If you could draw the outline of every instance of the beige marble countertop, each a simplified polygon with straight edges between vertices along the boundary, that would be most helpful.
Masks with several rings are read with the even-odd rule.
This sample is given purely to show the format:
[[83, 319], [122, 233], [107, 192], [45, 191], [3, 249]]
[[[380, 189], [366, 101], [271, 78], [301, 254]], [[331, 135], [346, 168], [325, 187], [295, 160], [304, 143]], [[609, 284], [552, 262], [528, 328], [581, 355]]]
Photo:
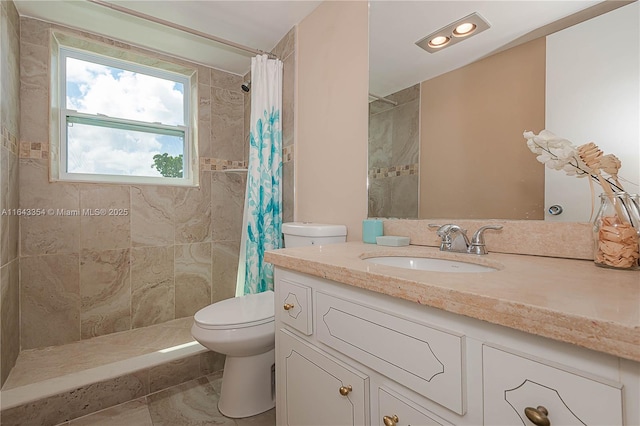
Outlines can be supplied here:
[[[534, 334], [596, 350], [631, 360], [640, 361], [640, 271], [620, 271], [596, 267], [592, 261], [496, 253], [480, 256], [440, 252], [437, 248], [420, 246], [387, 247], [357, 242], [350, 243], [285, 249], [267, 252], [264, 260], [278, 266], [381, 293]], [[392, 255], [445, 258], [483, 264], [497, 268], [496, 272], [470, 273], [451, 273], [419, 271], [379, 265], [363, 261], [365, 257]]]

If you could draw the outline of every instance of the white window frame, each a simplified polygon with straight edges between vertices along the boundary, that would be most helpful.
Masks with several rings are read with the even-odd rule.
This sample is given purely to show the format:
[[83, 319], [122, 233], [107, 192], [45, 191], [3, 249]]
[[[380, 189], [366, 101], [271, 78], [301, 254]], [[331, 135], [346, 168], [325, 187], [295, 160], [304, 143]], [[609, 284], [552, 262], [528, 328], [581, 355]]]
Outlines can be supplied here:
[[[56, 101], [52, 103], [52, 109], [58, 112], [51, 117], [56, 115], [58, 139], [57, 155], [51, 157], [52, 165], [52, 180], [103, 183], [174, 185], [175, 186], [198, 186], [198, 163], [192, 126], [196, 123], [197, 112], [192, 107], [195, 74], [185, 75], [158, 68], [118, 59], [68, 46], [57, 44], [57, 54], [54, 58], [54, 65], [57, 61], [57, 79], [51, 78], [58, 87], [52, 91], [57, 94]], [[171, 125], [111, 117], [100, 114], [89, 114], [67, 109], [66, 100], [66, 58], [72, 58], [177, 82], [183, 84], [184, 89], [183, 104], [183, 125]], [[183, 177], [145, 176], [118, 175], [83, 173], [69, 173], [67, 157], [67, 132], [69, 123], [79, 123], [116, 129], [148, 132], [162, 135], [183, 136]]]

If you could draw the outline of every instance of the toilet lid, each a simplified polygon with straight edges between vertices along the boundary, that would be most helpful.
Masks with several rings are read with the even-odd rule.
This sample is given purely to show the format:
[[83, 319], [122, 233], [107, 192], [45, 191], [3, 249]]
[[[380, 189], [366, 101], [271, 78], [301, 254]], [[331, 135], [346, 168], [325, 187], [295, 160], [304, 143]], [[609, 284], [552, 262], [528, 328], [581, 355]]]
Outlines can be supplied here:
[[227, 299], [208, 306], [198, 311], [194, 317], [195, 322], [201, 327], [209, 329], [223, 329], [248, 327], [263, 324], [274, 320], [274, 294], [272, 290], [260, 293]]

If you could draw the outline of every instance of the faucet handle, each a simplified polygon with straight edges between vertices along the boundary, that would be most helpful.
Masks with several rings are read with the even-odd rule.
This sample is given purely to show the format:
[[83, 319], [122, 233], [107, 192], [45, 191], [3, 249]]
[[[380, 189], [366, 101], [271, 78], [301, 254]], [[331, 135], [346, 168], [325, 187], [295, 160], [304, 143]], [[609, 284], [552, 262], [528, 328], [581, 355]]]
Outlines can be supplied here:
[[471, 243], [469, 249], [469, 253], [481, 255], [487, 254], [484, 238], [484, 232], [487, 230], [500, 230], [504, 227], [501, 225], [487, 225], [481, 227], [476, 231], [472, 237]]
[[474, 234], [472, 238], [472, 243], [484, 244], [484, 232], [487, 230], [500, 230], [504, 227], [501, 225], [487, 225], [479, 228]]

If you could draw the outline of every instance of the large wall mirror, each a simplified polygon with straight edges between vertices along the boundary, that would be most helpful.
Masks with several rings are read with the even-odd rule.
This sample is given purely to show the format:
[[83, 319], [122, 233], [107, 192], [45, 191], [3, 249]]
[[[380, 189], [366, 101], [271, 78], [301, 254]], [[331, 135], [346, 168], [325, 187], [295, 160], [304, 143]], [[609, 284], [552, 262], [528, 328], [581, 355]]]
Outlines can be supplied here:
[[[375, 1], [370, 3], [370, 92], [385, 99], [370, 97], [368, 190], [370, 217], [421, 218], [470, 218], [552, 220], [577, 222], [590, 220], [592, 200], [588, 181], [545, 168], [528, 149], [522, 134], [526, 129], [537, 133], [545, 128], [577, 145], [595, 141], [603, 151], [620, 157], [626, 191], [637, 194], [640, 177], [640, 122], [639, 10], [637, 2], [574, 1], [570, 2], [415, 2]], [[428, 53], [413, 43], [430, 33], [473, 12], [479, 12], [492, 26], [485, 32], [436, 53]], [[552, 206], [562, 206], [561, 215], [551, 215]]]

